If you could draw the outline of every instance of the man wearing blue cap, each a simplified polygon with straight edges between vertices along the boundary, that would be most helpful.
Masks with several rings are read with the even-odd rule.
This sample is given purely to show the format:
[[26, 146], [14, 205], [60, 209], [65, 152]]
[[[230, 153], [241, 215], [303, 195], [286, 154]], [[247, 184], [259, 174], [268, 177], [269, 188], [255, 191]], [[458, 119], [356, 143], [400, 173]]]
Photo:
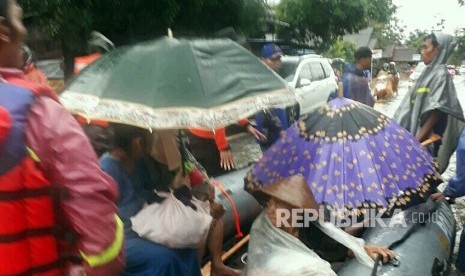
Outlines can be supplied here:
[[[269, 148], [272, 144], [280, 138], [280, 133], [288, 128], [288, 122], [285, 109], [269, 109], [256, 115], [255, 119], [256, 125], [257, 130], [264, 134], [267, 139], [258, 141], [261, 147], [262, 151], [264, 151]], [[281, 66], [281, 58], [283, 54], [280, 47], [273, 43], [268, 43], [263, 46], [262, 51], [262, 55], [261, 60], [269, 67], [274, 71], [278, 72]]]
[[281, 66], [281, 58], [283, 54], [281, 48], [277, 45], [273, 43], [268, 43], [263, 46], [262, 51], [262, 58], [263, 62], [273, 70], [276, 72], [278, 72]]

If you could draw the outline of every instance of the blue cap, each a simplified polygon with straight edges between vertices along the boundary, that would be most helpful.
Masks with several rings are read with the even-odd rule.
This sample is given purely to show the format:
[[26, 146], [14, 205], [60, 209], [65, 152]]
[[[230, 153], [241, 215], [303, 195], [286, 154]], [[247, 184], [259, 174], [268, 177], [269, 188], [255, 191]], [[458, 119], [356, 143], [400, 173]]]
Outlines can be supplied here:
[[262, 57], [264, 58], [273, 59], [279, 57], [283, 55], [282, 51], [280, 47], [273, 43], [268, 43], [264, 45], [262, 49]]

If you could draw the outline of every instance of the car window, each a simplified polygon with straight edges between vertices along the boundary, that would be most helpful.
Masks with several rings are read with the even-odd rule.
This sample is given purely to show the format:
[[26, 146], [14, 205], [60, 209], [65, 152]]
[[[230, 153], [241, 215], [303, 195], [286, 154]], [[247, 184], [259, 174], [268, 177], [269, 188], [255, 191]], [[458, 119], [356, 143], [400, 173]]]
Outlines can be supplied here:
[[311, 71], [312, 77], [311, 81], [316, 81], [321, 80], [325, 78], [325, 74], [322, 67], [321, 63], [316, 61], [317, 62], [313, 62], [309, 63], [309, 66]]
[[283, 61], [279, 70], [278, 74], [284, 79], [289, 82], [293, 80], [295, 75], [298, 64], [298, 62], [292, 61]]
[[321, 63], [324, 70], [325, 78], [329, 78], [331, 75], [331, 71], [333, 70], [331, 66], [327, 62], [323, 62]]
[[306, 65], [303, 65], [299, 75], [299, 83], [301, 79], [307, 79], [311, 81], [312, 79], [312, 75], [311, 70], [309, 66], [309, 64], [304, 64]]

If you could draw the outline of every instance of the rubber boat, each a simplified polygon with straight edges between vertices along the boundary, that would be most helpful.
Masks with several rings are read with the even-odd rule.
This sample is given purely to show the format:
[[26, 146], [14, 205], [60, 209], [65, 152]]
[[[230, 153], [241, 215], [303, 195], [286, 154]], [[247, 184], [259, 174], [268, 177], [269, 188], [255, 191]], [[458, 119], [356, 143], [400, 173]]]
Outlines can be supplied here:
[[[397, 214], [392, 218], [382, 218], [383, 223], [377, 223], [375, 227], [370, 227], [365, 230], [362, 237], [366, 242], [384, 246], [389, 246], [403, 239], [393, 250], [397, 253], [397, 260], [379, 267], [374, 273], [371, 269], [361, 265], [354, 259], [350, 259], [342, 264], [337, 271], [338, 275], [345, 275], [349, 276], [358, 275], [448, 275], [450, 270], [451, 257], [455, 240], [456, 225], [454, 216], [448, 203], [444, 202], [432, 207], [432, 203], [420, 204]], [[239, 269], [245, 268], [248, 237], [247, 235], [254, 220], [258, 216], [262, 209], [259, 203], [248, 193], [243, 189], [245, 176], [250, 167], [246, 167], [215, 178], [221, 184], [216, 195], [216, 200], [223, 204], [227, 210], [224, 216], [225, 223], [224, 236], [224, 253], [223, 258], [226, 264]], [[208, 263], [203, 270], [204, 275], [207, 275], [206, 270]], [[380, 227], [385, 225], [389, 227]]]

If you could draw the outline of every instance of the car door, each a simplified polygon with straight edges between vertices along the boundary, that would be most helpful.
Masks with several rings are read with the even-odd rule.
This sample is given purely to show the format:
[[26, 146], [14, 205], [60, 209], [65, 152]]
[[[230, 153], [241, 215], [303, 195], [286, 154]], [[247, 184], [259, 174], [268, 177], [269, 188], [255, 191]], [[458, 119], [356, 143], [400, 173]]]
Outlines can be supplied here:
[[314, 88], [313, 88], [311, 71], [308, 63], [302, 63], [298, 69], [296, 73], [296, 77], [295, 88], [297, 99], [299, 103], [300, 107], [300, 114], [308, 113], [312, 105], [312, 98], [311, 96], [313, 93]]
[[309, 65], [312, 77], [311, 84], [311, 90], [308, 96], [308, 99], [311, 103], [308, 108], [308, 112], [321, 105], [323, 105], [327, 102], [328, 96], [328, 88], [325, 81], [325, 74], [322, 67], [321, 63], [317, 60], [309, 62]]
[[325, 74], [325, 78], [324, 80], [326, 89], [327, 89], [326, 93], [328, 96], [333, 93], [337, 93], [335, 92], [337, 89], [337, 84], [336, 77], [332, 68], [328, 61], [324, 60], [322, 60], [321, 63]]

